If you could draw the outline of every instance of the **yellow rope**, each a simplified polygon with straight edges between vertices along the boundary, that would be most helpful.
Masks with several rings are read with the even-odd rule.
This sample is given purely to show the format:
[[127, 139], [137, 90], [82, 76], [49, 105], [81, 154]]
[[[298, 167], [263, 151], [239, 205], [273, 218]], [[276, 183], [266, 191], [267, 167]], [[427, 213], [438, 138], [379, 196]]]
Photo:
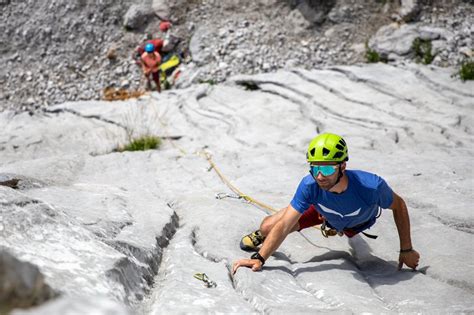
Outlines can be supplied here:
[[[243, 199], [261, 208], [266, 209], [270, 211], [275, 213], [279, 211], [275, 209], [270, 206], [263, 203], [245, 194], [244, 194], [229, 181], [222, 173], [213, 161], [211, 155], [207, 152], [204, 150], [202, 150], [201, 153], [207, 160], [211, 166], [212, 170], [213, 168], [217, 174], [224, 183], [236, 194]], [[322, 229], [318, 226], [314, 226], [312, 227], [318, 230]]]

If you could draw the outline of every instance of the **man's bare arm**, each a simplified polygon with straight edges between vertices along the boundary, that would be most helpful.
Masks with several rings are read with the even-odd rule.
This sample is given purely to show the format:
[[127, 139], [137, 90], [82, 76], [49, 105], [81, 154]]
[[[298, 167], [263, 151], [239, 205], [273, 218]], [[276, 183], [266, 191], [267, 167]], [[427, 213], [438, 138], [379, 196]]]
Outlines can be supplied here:
[[418, 252], [413, 249], [411, 240], [410, 221], [408, 211], [406, 204], [402, 198], [395, 193], [393, 193], [393, 201], [389, 208], [393, 211], [394, 220], [396, 225], [400, 240], [400, 244], [399, 269], [405, 264], [410, 268], [415, 269], [418, 265], [420, 256]]
[[[292, 229], [298, 221], [301, 216], [301, 214], [290, 205], [289, 205], [281, 219], [275, 224], [266, 238], [259, 253], [266, 261], [281, 244], [286, 237], [292, 230]], [[261, 269], [262, 265], [261, 261], [257, 259], [241, 259], [233, 262], [233, 273], [235, 273], [239, 267], [243, 266], [247, 267], [252, 268], [253, 271], [257, 271]]]

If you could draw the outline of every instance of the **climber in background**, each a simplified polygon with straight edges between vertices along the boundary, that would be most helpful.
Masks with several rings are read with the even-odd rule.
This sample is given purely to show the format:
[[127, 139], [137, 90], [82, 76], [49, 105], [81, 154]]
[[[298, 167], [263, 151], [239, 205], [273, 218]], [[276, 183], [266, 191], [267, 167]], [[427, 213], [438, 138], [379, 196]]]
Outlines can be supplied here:
[[157, 91], [161, 93], [160, 76], [160, 70], [161, 58], [160, 54], [156, 51], [156, 47], [151, 43], [147, 43], [145, 46], [144, 51], [140, 58], [140, 63], [144, 74], [147, 81], [147, 89], [151, 89], [150, 75], [157, 86]]

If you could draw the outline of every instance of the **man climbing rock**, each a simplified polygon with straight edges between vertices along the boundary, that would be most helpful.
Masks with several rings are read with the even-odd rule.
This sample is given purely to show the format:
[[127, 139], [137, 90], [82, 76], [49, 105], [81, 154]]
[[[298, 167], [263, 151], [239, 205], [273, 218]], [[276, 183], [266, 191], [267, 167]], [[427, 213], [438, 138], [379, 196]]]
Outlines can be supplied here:
[[157, 92], [161, 92], [159, 69], [161, 61], [161, 57], [159, 53], [155, 51], [155, 47], [152, 43], [148, 43], [145, 47], [145, 52], [141, 56], [141, 61], [142, 69], [147, 81], [147, 87], [151, 87], [150, 78], [150, 74], [157, 87]]
[[334, 134], [326, 133], [318, 136], [310, 142], [307, 152], [307, 160], [309, 164], [310, 174], [302, 179], [290, 204], [276, 214], [266, 217], [262, 222], [259, 230], [243, 237], [240, 245], [243, 250], [256, 251], [249, 259], [241, 259], [234, 262], [233, 267], [233, 274], [242, 266], [258, 271], [281, 244], [289, 233], [320, 224], [324, 237], [337, 234], [352, 237], [359, 233], [363, 233], [372, 238], [377, 237], [364, 232], [376, 222], [380, 209], [392, 209], [400, 240], [399, 269], [405, 264], [414, 270], [418, 267], [420, 255], [412, 246], [410, 231], [410, 222], [407, 207], [403, 199], [393, 191], [382, 178], [374, 174], [357, 170], [347, 170], [348, 152], [347, 145], [343, 138]]

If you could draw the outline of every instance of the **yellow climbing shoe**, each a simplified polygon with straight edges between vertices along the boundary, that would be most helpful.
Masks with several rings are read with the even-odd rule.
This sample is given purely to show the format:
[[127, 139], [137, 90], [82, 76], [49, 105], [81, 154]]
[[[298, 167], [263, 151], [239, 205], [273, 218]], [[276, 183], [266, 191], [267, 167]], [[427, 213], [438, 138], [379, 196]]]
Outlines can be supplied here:
[[265, 239], [266, 238], [262, 235], [260, 230], [258, 230], [254, 232], [243, 237], [240, 243], [240, 247], [242, 250], [249, 251], [256, 251], [258, 250], [258, 246], [262, 244]]

